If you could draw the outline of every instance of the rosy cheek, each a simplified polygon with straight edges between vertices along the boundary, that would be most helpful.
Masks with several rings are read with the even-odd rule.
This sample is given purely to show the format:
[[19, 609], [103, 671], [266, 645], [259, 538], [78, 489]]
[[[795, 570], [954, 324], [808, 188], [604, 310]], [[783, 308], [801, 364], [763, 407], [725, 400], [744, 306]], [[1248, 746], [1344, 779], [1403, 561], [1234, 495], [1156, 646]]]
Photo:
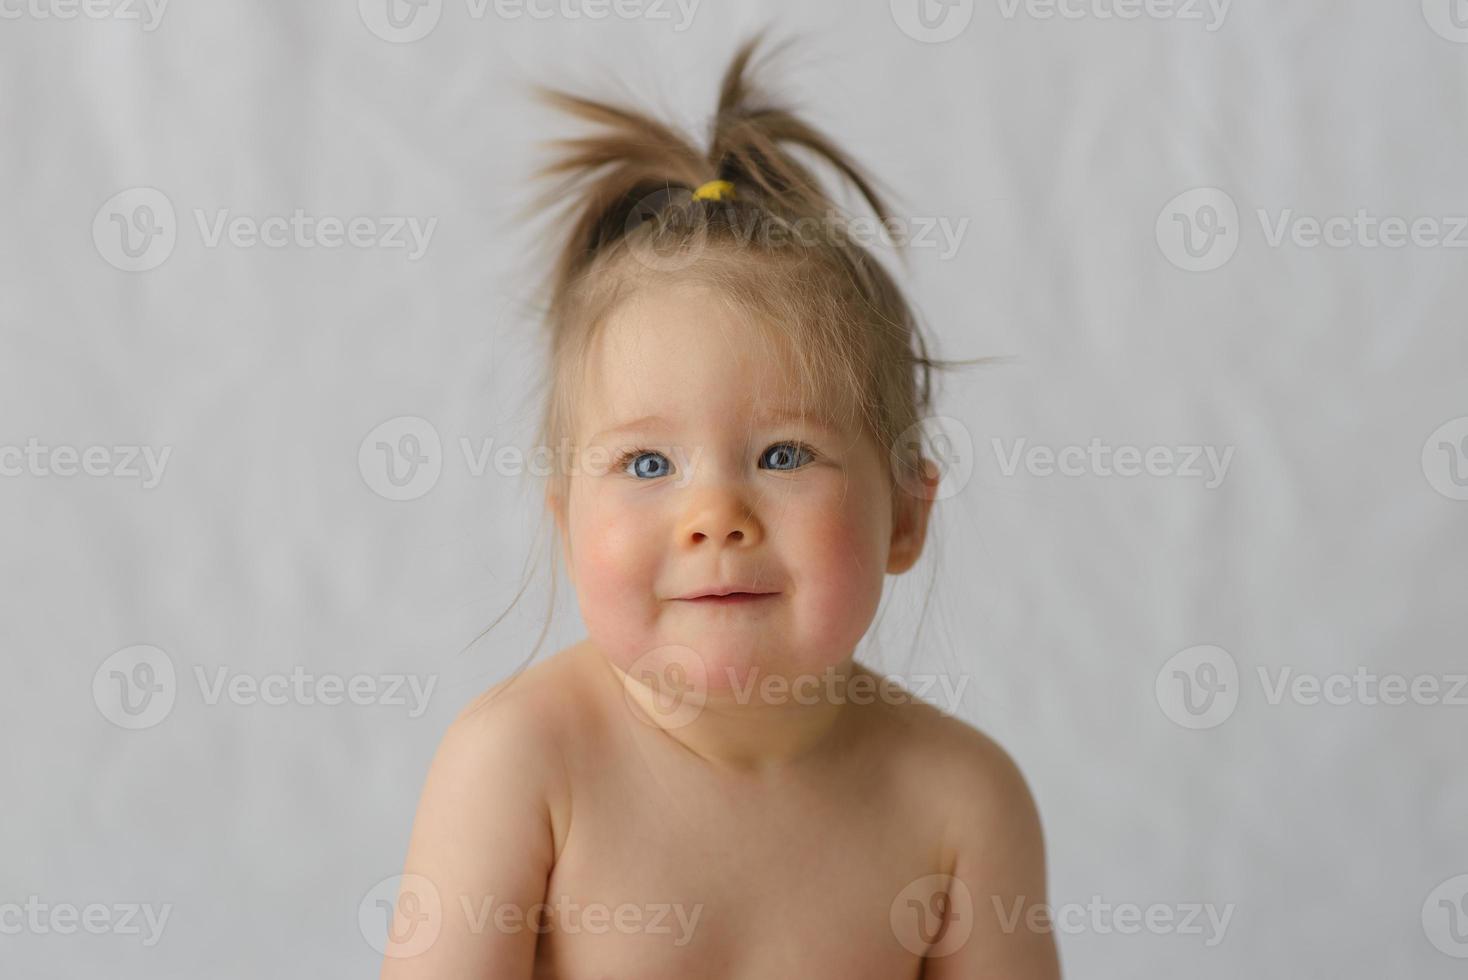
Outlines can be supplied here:
[[587, 629], [616, 661], [635, 659], [649, 634], [655, 603], [653, 590], [656, 555], [649, 543], [647, 528], [599, 511], [591, 503], [572, 524], [572, 544], [577, 600]]
[[880, 550], [876, 545], [873, 528], [853, 513], [827, 510], [823, 517], [813, 517], [799, 546], [805, 554], [799, 563], [804, 598], [801, 604], [801, 615], [817, 635], [810, 637], [812, 658], [821, 662], [810, 665], [817, 668], [844, 658], [860, 640], [870, 623], [880, 599], [883, 582]]

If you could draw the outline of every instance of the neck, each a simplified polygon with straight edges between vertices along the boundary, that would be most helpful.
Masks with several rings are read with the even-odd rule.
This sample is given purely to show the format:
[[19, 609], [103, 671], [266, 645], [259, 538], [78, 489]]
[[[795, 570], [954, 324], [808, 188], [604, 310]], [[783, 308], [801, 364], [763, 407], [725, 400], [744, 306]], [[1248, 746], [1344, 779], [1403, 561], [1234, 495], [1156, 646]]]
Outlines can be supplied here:
[[740, 689], [678, 700], [628, 675], [601, 656], [637, 725], [657, 737], [669, 739], [683, 750], [716, 767], [752, 774], [766, 774], [820, 756], [841, 723], [848, 718], [846, 699], [830, 693], [843, 691], [852, 674], [864, 672], [850, 657], [833, 668], [813, 690], [792, 690], [779, 676], [752, 672]]

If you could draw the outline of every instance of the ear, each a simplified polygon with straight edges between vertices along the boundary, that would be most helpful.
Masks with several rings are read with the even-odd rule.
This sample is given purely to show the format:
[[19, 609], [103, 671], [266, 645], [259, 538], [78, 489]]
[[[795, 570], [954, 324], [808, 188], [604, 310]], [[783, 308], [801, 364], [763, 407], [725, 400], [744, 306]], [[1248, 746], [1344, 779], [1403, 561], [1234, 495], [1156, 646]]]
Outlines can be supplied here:
[[939, 472], [935, 464], [926, 459], [920, 459], [921, 476], [900, 479], [896, 482], [893, 501], [893, 526], [886, 571], [891, 574], [900, 574], [910, 569], [921, 556], [932, 506], [939, 484]]

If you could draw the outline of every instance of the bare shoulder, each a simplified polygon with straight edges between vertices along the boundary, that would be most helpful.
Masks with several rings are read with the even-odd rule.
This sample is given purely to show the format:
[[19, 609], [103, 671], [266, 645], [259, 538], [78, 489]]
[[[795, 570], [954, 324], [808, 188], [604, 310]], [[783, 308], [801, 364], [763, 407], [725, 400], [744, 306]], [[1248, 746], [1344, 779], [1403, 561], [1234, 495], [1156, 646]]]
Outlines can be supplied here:
[[504, 729], [526, 728], [525, 735], [564, 736], [566, 728], [585, 707], [590, 688], [588, 675], [590, 660], [586, 643], [577, 643], [493, 685], [468, 703], [454, 721], [450, 730], [467, 731], [483, 730], [504, 733]]
[[552, 828], [555, 853], [559, 853], [569, 809], [569, 788], [566, 777], [566, 758], [590, 738], [597, 714], [589, 671], [593, 668], [583, 644], [567, 648], [494, 685], [466, 705], [444, 734], [434, 764], [462, 777], [466, 793], [474, 784], [504, 800], [511, 789], [519, 799], [540, 801]]
[[905, 769], [921, 784], [913, 788], [940, 817], [942, 866], [956, 893], [950, 901], [965, 903], [969, 910], [964, 936], [954, 951], [928, 963], [924, 976], [940, 980], [978, 975], [1047, 980], [1060, 976], [1052, 934], [1014, 926], [1016, 912], [1046, 903], [1046, 860], [1041, 818], [1028, 782], [1010, 754], [993, 738], [963, 720], [915, 698], [892, 707], [889, 723], [899, 734]]
[[469, 913], [492, 902], [524, 910], [541, 901], [563, 841], [570, 809], [562, 753], [574, 708], [576, 674], [562, 653], [490, 689], [465, 708], [444, 733], [425, 779], [414, 822], [400, 889], [414, 893], [414, 901], [397, 907], [466, 911], [433, 917], [440, 929], [426, 933], [395, 915], [381, 975], [388, 980], [472, 975], [529, 976], [535, 947], [535, 932], [490, 929]]
[[875, 713], [875, 724], [883, 729], [882, 742], [895, 747], [905, 770], [913, 773], [930, 786], [944, 790], [939, 796], [955, 805], [966, 823], [985, 816], [1037, 817], [1028, 784], [1012, 757], [996, 740], [973, 725], [906, 690], [889, 679], [881, 678], [862, 666], [859, 671], [870, 676], [880, 695], [876, 700], [884, 709]]
[[1040, 830], [1038, 810], [1027, 781], [1011, 754], [992, 737], [960, 718], [940, 713], [929, 721], [935, 776], [951, 788], [950, 801], [954, 806], [949, 818], [960, 825], [958, 837], [966, 836], [961, 826], [981, 826], [1009, 837], [1021, 836], [1039, 838]]

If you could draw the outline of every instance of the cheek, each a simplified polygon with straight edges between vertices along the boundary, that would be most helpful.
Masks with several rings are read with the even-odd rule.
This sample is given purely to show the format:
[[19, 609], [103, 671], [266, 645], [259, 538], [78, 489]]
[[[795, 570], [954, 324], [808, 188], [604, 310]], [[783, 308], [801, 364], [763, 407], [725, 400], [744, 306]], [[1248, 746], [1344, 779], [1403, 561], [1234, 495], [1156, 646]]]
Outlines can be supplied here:
[[654, 592], [660, 550], [654, 546], [654, 531], [647, 523], [627, 520], [625, 514], [619, 515], [588, 497], [573, 504], [569, 530], [571, 538], [571, 561], [578, 604], [589, 635], [615, 663], [623, 667], [641, 655], [655, 623], [656, 607]]
[[818, 667], [837, 662], [849, 655], [872, 621], [881, 598], [884, 579], [888, 525], [876, 503], [849, 493], [845, 499], [811, 511], [790, 525], [794, 533], [786, 539], [795, 551], [786, 551], [787, 565], [796, 576], [802, 598], [798, 605], [803, 622], [801, 627]]

